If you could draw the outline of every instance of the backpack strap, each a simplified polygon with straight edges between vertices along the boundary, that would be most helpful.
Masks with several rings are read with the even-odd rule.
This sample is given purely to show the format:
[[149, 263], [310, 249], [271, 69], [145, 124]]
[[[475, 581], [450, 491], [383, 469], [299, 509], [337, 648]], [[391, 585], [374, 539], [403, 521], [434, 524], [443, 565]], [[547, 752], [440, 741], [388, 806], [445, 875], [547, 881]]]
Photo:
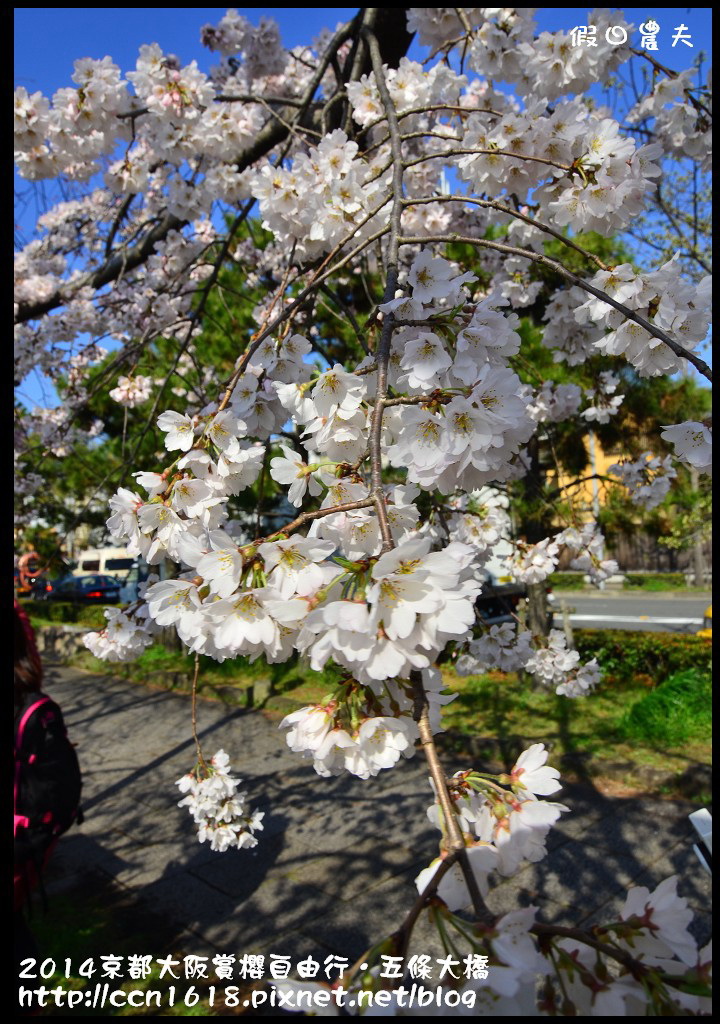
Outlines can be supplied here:
[[44, 695], [39, 699], [33, 702], [23, 713], [18, 724], [16, 734], [16, 748], [21, 748], [23, 733], [29, 719], [36, 709], [52, 700], [49, 696]]
[[[50, 697], [45, 696], [33, 702], [25, 711], [22, 715], [17, 727], [15, 741], [15, 767], [14, 790], [14, 803], [17, 807], [17, 800], [19, 789], [22, 762], [19, 755], [22, 745], [24, 731], [30, 718], [38, 708], [51, 701]], [[14, 832], [17, 833], [18, 827], [26, 827], [29, 823], [27, 818], [15, 814]]]

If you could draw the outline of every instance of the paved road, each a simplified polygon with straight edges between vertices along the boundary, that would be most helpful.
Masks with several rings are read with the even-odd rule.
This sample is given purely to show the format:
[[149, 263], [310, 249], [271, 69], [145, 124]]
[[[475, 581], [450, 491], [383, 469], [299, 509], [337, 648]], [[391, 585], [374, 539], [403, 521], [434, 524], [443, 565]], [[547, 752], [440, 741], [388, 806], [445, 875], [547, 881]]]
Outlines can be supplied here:
[[595, 594], [556, 593], [555, 607], [559, 613], [560, 601], [565, 601], [571, 612], [571, 623], [581, 628], [607, 628], [694, 633], [702, 627], [704, 612], [711, 600], [711, 596], [660, 594], [629, 594], [602, 592]]
[[[46, 688], [62, 707], [83, 768], [86, 821], [62, 837], [45, 874], [51, 915], [56, 892], [85, 892], [99, 884], [136, 901], [137, 906], [160, 916], [171, 937], [164, 949], [136, 952], [213, 955], [217, 952], [280, 954], [323, 961], [331, 953], [355, 959], [375, 940], [397, 928], [414, 898], [413, 878], [437, 853], [437, 834], [424, 816], [430, 795], [426, 769], [419, 755], [366, 782], [350, 777], [319, 779], [308, 764], [289, 751], [274, 722], [261, 713], [227, 708], [217, 702], [200, 701], [198, 726], [207, 753], [224, 747], [245, 784], [250, 804], [266, 811], [265, 827], [256, 850], [215, 853], [195, 841], [187, 810], [178, 808], [175, 782], [194, 762], [188, 697], [50, 665]], [[607, 798], [585, 783], [568, 786], [556, 797], [571, 808], [550, 835], [550, 856], [495, 886], [488, 903], [497, 913], [534, 903], [544, 919], [572, 925], [616, 914], [631, 883], [655, 887], [665, 876], [679, 874], [681, 892], [699, 915], [695, 927], [703, 942], [709, 930], [709, 878], [696, 863], [687, 813], [694, 807], [681, 801]], [[413, 951], [441, 956], [436, 940], [423, 923]], [[470, 766], [447, 754], [448, 772]], [[88, 949], [87, 956], [113, 953], [107, 949]]]

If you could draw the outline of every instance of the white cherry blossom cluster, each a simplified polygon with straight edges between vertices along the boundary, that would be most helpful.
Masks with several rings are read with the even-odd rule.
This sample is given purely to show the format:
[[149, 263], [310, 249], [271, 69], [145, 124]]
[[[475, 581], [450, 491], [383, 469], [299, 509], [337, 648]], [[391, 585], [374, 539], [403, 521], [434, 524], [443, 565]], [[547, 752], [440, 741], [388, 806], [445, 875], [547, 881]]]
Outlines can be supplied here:
[[492, 488], [486, 487], [467, 495], [451, 498], [448, 503], [449, 509], [443, 512], [444, 524], [440, 523], [430, 527], [433, 536], [440, 537], [444, 533], [474, 548], [478, 556], [488, 555], [501, 539], [509, 539], [511, 527], [510, 518], [506, 510], [509, 503], [507, 496]]
[[461, 19], [457, 9], [443, 8], [408, 8], [407, 13], [407, 27], [409, 32], [418, 34], [418, 42], [435, 50], [452, 41], [465, 36], [467, 24], [472, 29], [476, 29], [485, 19], [486, 13], [484, 8], [462, 8], [463, 21]]
[[[604, 78], [630, 57], [630, 44], [622, 44], [617, 30], [624, 29], [628, 36], [633, 29], [619, 13], [596, 9], [586, 15], [587, 23], [598, 28], [594, 46], [572, 46], [570, 32], [543, 32], [534, 39], [534, 9], [489, 8], [431, 9], [410, 8], [407, 15], [409, 32], [418, 32], [419, 43], [435, 50], [453, 46], [466, 55], [469, 66], [490, 79], [511, 83], [527, 96], [542, 95], [551, 101], [568, 92], [580, 93]], [[610, 27], [612, 34], [608, 41], [605, 33]]]
[[[368, 409], [364, 404], [367, 388], [365, 379], [357, 374], [348, 372], [338, 363], [327, 369], [314, 380], [303, 383], [275, 383], [279, 403], [303, 427], [302, 442], [308, 452], [321, 453], [324, 458], [339, 463], [355, 463], [364, 453], [367, 447]], [[302, 459], [298, 460], [286, 449], [285, 462], [274, 460], [273, 477], [280, 482], [296, 482], [294, 497], [300, 498], [304, 493], [303, 480], [315, 495], [319, 494]]]
[[[627, 263], [606, 271], [599, 271], [592, 280], [593, 284], [630, 309], [639, 312], [656, 326], [666, 332], [684, 348], [693, 351], [706, 336], [710, 322], [710, 296], [711, 278], [706, 276], [695, 286], [682, 276], [679, 258], [677, 253], [670, 261], [652, 273], [639, 273]], [[592, 323], [610, 331], [595, 343], [595, 348], [609, 355], [623, 355], [637, 370], [642, 377], [679, 372], [683, 364], [667, 345], [603, 300], [592, 297], [576, 309], [576, 318], [580, 324]]]
[[[507, 788], [467, 771], [456, 773], [450, 784], [456, 814], [463, 833], [474, 837], [467, 851], [481, 891], [488, 894], [487, 876], [495, 869], [504, 877], [516, 874], [524, 861], [537, 862], [546, 855], [545, 840], [551, 827], [568, 808], [562, 804], [539, 800], [538, 796], [550, 795], [560, 790], [559, 773], [546, 765], [548, 755], [543, 744], [534, 744], [520, 755], [509, 775], [497, 777]], [[459, 866], [454, 878], [452, 870], [439, 885], [438, 894], [445, 901], [445, 894], [450, 898], [449, 909], [457, 911], [471, 902]], [[443, 832], [447, 830], [439, 803], [433, 803], [428, 810], [428, 819]], [[421, 892], [440, 861], [435, 861], [416, 878], [416, 885]]]
[[16, 496], [22, 496], [34, 494], [40, 490], [46, 483], [45, 479], [42, 475], [35, 473], [28, 473], [21, 476], [17, 475], [14, 482], [14, 489]]
[[637, 460], [624, 460], [608, 467], [608, 473], [618, 477], [620, 482], [628, 489], [631, 501], [648, 509], [656, 508], [669, 493], [671, 482], [677, 475], [670, 456], [661, 457], [653, 456], [651, 452], [644, 452]]
[[[397, 679], [361, 688], [352, 680], [347, 680], [336, 692], [336, 697], [326, 704], [306, 707], [285, 716], [280, 726], [289, 730], [286, 738], [290, 749], [312, 759], [315, 772], [324, 777], [341, 774], [344, 770], [363, 779], [378, 775], [381, 770], [393, 767], [402, 757], [409, 758], [415, 754], [415, 742], [421, 737], [415, 719], [415, 692], [410, 680]], [[438, 669], [424, 669], [420, 674], [423, 690], [428, 702], [428, 720], [433, 733], [441, 732], [440, 715], [441, 707], [453, 700], [455, 695], [443, 695], [444, 683]]]
[[106, 608], [104, 612], [108, 624], [102, 630], [85, 634], [82, 642], [94, 656], [106, 661], [115, 662], [132, 660], [138, 657], [144, 649], [153, 643], [152, 633], [157, 631], [153, 623], [144, 619], [142, 613], [130, 614], [117, 608]]
[[662, 143], [665, 150], [679, 157], [689, 157], [697, 161], [701, 168], [710, 170], [712, 153], [711, 110], [711, 80], [709, 75], [704, 89], [696, 96], [697, 89], [696, 72], [689, 70], [674, 75], [661, 76], [656, 79], [651, 93], [634, 106], [626, 115], [629, 124], [643, 124], [653, 119], [653, 133]]
[[579, 324], [574, 312], [585, 302], [587, 294], [582, 288], [575, 286], [558, 290], [549, 302], [543, 315], [543, 319], [546, 323], [543, 332], [543, 344], [552, 350], [554, 362], [565, 362], [571, 366], [579, 365], [586, 361], [594, 352], [594, 343], [603, 338], [603, 331], [590, 323]]
[[[363, 681], [407, 677], [412, 669], [428, 667], [450, 639], [459, 639], [475, 620], [473, 602], [480, 589], [473, 579], [474, 550], [454, 541], [441, 552], [430, 552], [432, 539], [412, 535], [382, 557], [367, 559], [378, 543], [377, 523], [354, 520], [346, 533], [343, 513], [324, 517], [311, 538], [296, 537], [239, 549], [223, 525], [226, 491], [254, 480], [263, 455], [247, 463], [253, 448], [240, 448], [232, 413], [214, 417], [205, 434], [221, 455], [216, 465], [206, 452], [192, 449], [195, 428], [190, 418], [167, 412], [160, 417], [168, 448], [189, 451], [178, 461], [178, 470], [191, 469], [195, 475], [177, 472], [169, 482], [162, 474], [140, 474], [137, 481], [151, 493], [148, 502], [124, 488], [110, 502], [114, 513], [107, 524], [112, 536], [153, 563], [168, 555], [190, 567], [179, 579], [157, 583], [145, 594], [150, 616], [161, 625], [174, 625], [189, 648], [221, 659], [240, 654], [284, 661], [295, 647], [308, 655], [313, 668], [321, 668], [330, 656]], [[412, 526], [417, 513], [403, 519], [402, 505], [393, 517], [401, 535]], [[328, 560], [340, 540], [346, 558], [361, 560], [344, 564]], [[369, 538], [369, 546], [356, 531], [364, 525]], [[330, 488], [330, 508], [338, 488]]]
[[529, 306], [533, 304], [542, 290], [543, 286], [541, 281], [531, 279], [526, 260], [520, 257], [510, 257], [503, 261], [501, 271], [493, 276], [492, 283], [492, 290], [507, 299], [513, 308], [520, 308]]
[[[441, 63], [426, 69], [419, 63], [402, 56], [397, 69], [390, 68], [385, 72], [388, 90], [399, 115], [403, 117], [404, 126], [420, 123], [432, 123], [433, 115], [422, 115], [422, 122], [403, 116], [406, 111], [442, 104], [456, 105], [460, 99], [460, 90], [466, 83], [466, 78]], [[349, 81], [346, 86], [347, 95], [353, 110], [353, 118], [360, 126], [365, 128], [380, 122], [386, 117], [374, 73], [370, 72], [356, 81]]]
[[378, 228], [372, 214], [383, 207], [387, 198], [387, 174], [379, 176], [370, 164], [358, 157], [358, 143], [349, 140], [342, 130], [336, 129], [307, 154], [299, 153], [289, 169], [268, 164], [257, 174], [251, 186], [252, 194], [259, 202], [264, 225], [282, 242], [295, 245], [302, 256], [313, 257], [329, 251], [346, 238], [355, 244]]
[[441, 551], [430, 551], [431, 539], [416, 536], [402, 543], [376, 560], [361, 583], [359, 576], [347, 598], [324, 601], [307, 614], [296, 641], [297, 648], [308, 656], [312, 668], [321, 669], [330, 657], [353, 674], [358, 680], [371, 686], [389, 679], [408, 678], [412, 670], [429, 668], [449, 641], [464, 638], [475, 620], [474, 602], [481, 588], [474, 578], [474, 552], [469, 546], [453, 541]]
[[131, 377], [121, 375], [115, 388], [109, 391], [109, 397], [123, 406], [129, 408], [134, 408], [143, 403], [150, 397], [154, 381], [151, 377], [140, 375], [135, 375]]
[[[646, 968], [656, 967], [679, 979], [689, 969], [696, 978], [707, 978], [711, 954], [711, 944], [701, 951], [688, 929], [692, 916], [686, 900], [677, 894], [678, 877], [673, 876], [662, 881], [652, 893], [644, 886], [635, 886], [629, 890], [617, 924], [603, 930], [621, 950], [630, 954]], [[623, 971], [618, 977], [607, 976], [602, 980], [597, 977], [597, 960], [595, 951], [575, 939], [565, 938], [558, 941], [558, 947], [572, 959], [577, 968], [566, 973], [565, 990], [580, 1015], [644, 1015], [647, 1011], [647, 995], [632, 977]], [[692, 992], [686, 985], [670, 989], [669, 998], [679, 1016], [705, 1015], [711, 1012], [709, 998]]]
[[225, 57], [240, 56], [243, 61], [243, 69], [249, 81], [256, 78], [283, 74], [289, 57], [282, 46], [277, 23], [273, 19], [262, 17], [257, 28], [234, 9], [229, 9], [216, 26], [207, 23], [201, 30], [201, 42], [211, 50], [219, 52]]
[[554, 570], [558, 563], [560, 545], [557, 540], [548, 537], [531, 546], [518, 541], [516, 550], [511, 560], [512, 573], [519, 582], [527, 584], [539, 583], [546, 579]]
[[354, 729], [346, 730], [336, 724], [332, 706], [316, 706], [303, 708], [285, 717], [280, 726], [288, 729], [287, 742], [292, 750], [312, 758], [315, 771], [321, 776], [328, 777], [346, 771], [363, 779], [375, 776], [383, 769], [391, 768], [403, 756], [409, 759], [414, 753], [414, 745], [419, 736], [417, 725], [409, 715], [365, 717]]
[[[513, 83], [519, 91], [527, 96], [541, 95], [552, 101], [565, 94], [583, 92], [596, 82], [603, 79], [631, 56], [629, 42], [622, 44], [618, 31], [624, 29], [628, 39], [633, 27], [618, 13], [599, 8], [587, 13], [587, 24], [597, 28], [596, 44], [592, 46], [573, 46], [570, 31], [542, 32], [534, 39], [533, 9], [484, 9], [486, 19], [475, 34], [469, 49], [469, 64], [475, 70], [496, 80]], [[612, 34], [609, 41], [605, 36], [609, 28]]]
[[661, 175], [661, 168], [657, 162], [663, 149], [656, 143], [636, 148], [634, 140], [620, 135], [620, 125], [611, 118], [599, 118], [584, 127], [584, 137], [580, 147], [580, 178], [568, 175], [540, 187], [535, 194], [541, 202], [541, 208], [560, 226], [568, 225], [575, 231], [595, 231], [611, 234], [629, 225], [633, 218], [642, 212], [655, 187], [653, 180]]
[[[635, 139], [620, 134], [620, 125], [614, 119], [591, 112], [580, 99], [559, 102], [550, 115], [545, 100], [532, 101], [525, 111], [472, 113], [467, 119], [459, 143], [463, 153], [456, 161], [459, 175], [475, 192], [498, 196], [504, 192], [525, 201], [531, 191], [534, 204], [539, 204], [538, 219], [562, 227], [568, 225], [575, 231], [596, 230], [609, 235], [626, 226], [644, 207], [654, 187], [653, 179], [661, 173], [657, 161], [663, 149], [658, 143], [636, 149]], [[511, 280], [515, 272], [522, 274], [524, 264], [511, 261], [502, 275]], [[533, 300], [534, 292], [526, 284], [521, 301], [525, 305]]]
[[[677, 895], [678, 876], [667, 878], [652, 892], [640, 885], [630, 888], [617, 923], [593, 926], [585, 943], [581, 937], [548, 936], [540, 943], [535, 927], [539, 908], [531, 906], [505, 913], [492, 921], [475, 925], [469, 937], [466, 918], [454, 914], [450, 908], [464, 908], [470, 899], [462, 872], [456, 863], [438, 883], [438, 894], [448, 909], [441, 910], [445, 931], [452, 936], [455, 957], [469, 951], [463, 962], [470, 965], [473, 955], [481, 957], [488, 968], [475, 976], [470, 972], [452, 986], [457, 1013], [467, 1015], [529, 1017], [557, 1015], [562, 1005], [562, 1015], [607, 1016], [646, 1015], [655, 1002], [647, 987], [647, 979], [668, 975], [676, 983], [664, 990], [657, 1004], [674, 1015], [706, 1016], [712, 1013], [708, 986], [712, 963], [712, 942], [700, 951], [688, 928], [691, 916], [685, 899]], [[345, 980], [350, 1015], [358, 1015], [359, 993], [381, 985], [379, 965]], [[388, 992], [383, 1013], [394, 1016], [427, 1016], [429, 1007], [410, 1006], [401, 989]], [[292, 996], [321, 993], [329, 1005], [329, 983], [278, 981], [275, 988]], [[491, 855], [489, 846], [469, 846], [466, 853], [482, 892]], [[418, 889], [429, 884], [442, 862], [436, 861], [417, 878]], [[611, 953], [631, 956], [640, 967], [618, 963]], [[643, 980], [637, 979], [636, 971], [643, 971]]]
[[581, 666], [579, 652], [568, 649], [566, 637], [562, 631], [552, 629], [547, 639], [547, 646], [536, 649], [525, 665], [526, 670], [548, 686], [555, 686], [555, 692], [559, 695], [570, 697], [586, 696], [601, 680], [601, 671], [595, 658]]
[[40, 407], [34, 407], [31, 413], [22, 419], [16, 433], [16, 442], [18, 455], [22, 454], [22, 449], [29, 443], [31, 438], [40, 445], [44, 453], [49, 452], [58, 457], [64, 457], [76, 442], [100, 436], [105, 428], [102, 420], [94, 419], [88, 428], [82, 429], [74, 424], [73, 408], [68, 405], [51, 409]]
[[61, 88], [55, 93], [51, 105], [39, 91], [30, 96], [22, 86], [15, 92], [15, 124], [16, 164], [21, 175], [31, 180], [50, 177], [60, 173], [85, 181], [96, 169], [95, 158], [112, 151], [120, 127], [116, 115], [128, 107], [127, 83], [121, 79], [119, 69], [108, 56], [98, 60], [85, 58], [75, 61], [72, 78], [79, 88]]
[[596, 524], [592, 522], [583, 525], [579, 528], [569, 527], [552, 537], [547, 537], [535, 544], [528, 544], [521, 541], [514, 541], [514, 551], [509, 560], [511, 571], [517, 581], [526, 584], [542, 583], [555, 569], [559, 560], [561, 548], [566, 547], [577, 554], [571, 562], [571, 567], [582, 570], [590, 575], [591, 582], [598, 584], [603, 582], [619, 571], [617, 561], [603, 558], [604, 548], [604, 539]]
[[504, 672], [514, 672], [524, 668], [534, 651], [531, 645], [532, 635], [529, 630], [519, 630], [511, 622], [491, 625], [484, 634], [469, 643], [467, 651], [459, 656], [453, 666], [459, 675], [479, 674], [490, 668]]
[[579, 409], [582, 396], [580, 387], [575, 384], [556, 384], [551, 381], [544, 381], [540, 388], [533, 392], [529, 385], [523, 385], [523, 391], [531, 400], [527, 408], [528, 415], [537, 423], [548, 422], [558, 422], [571, 418], [576, 415]]
[[401, 321], [406, 319], [427, 322], [427, 328], [402, 325], [393, 334], [390, 361], [390, 383], [412, 396], [440, 388], [448, 390], [448, 398], [434, 408], [432, 403], [396, 407], [386, 413], [389, 434], [387, 452], [391, 465], [408, 468], [408, 481], [428, 490], [436, 488], [449, 495], [458, 487], [468, 492], [507, 475], [509, 460], [532, 433], [533, 426], [520, 393], [520, 381], [503, 361], [519, 350], [516, 314], [506, 315], [496, 308], [505, 300], [481, 300], [469, 316], [444, 317], [443, 329], [433, 323], [433, 313], [440, 314], [462, 300], [462, 286], [474, 275], [457, 273], [451, 262], [423, 250], [414, 260], [407, 279], [413, 294], [381, 305], [379, 309]]
[[570, 563], [571, 568], [586, 572], [590, 577], [590, 581], [597, 585], [603, 583], [619, 571], [618, 563], [614, 559], [604, 559], [604, 539], [595, 522], [583, 524], [580, 528], [572, 527], [567, 528], [555, 537], [557, 543], [565, 545], [569, 550], [577, 553]]
[[579, 414], [589, 423], [606, 424], [618, 411], [625, 396], [621, 394], [615, 394], [620, 380], [610, 371], [601, 371], [599, 375], [599, 386], [595, 389], [585, 389], [585, 396], [590, 404]]
[[247, 793], [237, 790], [241, 780], [232, 775], [229, 757], [224, 750], [219, 750], [208, 762], [200, 761], [195, 769], [178, 780], [176, 784], [185, 795], [178, 805], [187, 807], [198, 828], [198, 838], [200, 842], [209, 841], [212, 851], [223, 852], [232, 847], [239, 849], [255, 847], [258, 841], [254, 833], [263, 829], [264, 812], [246, 810], [245, 803]]

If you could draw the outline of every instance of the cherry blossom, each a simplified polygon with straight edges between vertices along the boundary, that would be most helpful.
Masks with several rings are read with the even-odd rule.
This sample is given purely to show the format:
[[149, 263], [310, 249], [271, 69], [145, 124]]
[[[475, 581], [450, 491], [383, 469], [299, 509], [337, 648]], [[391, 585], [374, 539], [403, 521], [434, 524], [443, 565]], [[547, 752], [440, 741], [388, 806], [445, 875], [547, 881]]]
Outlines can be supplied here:
[[701, 423], [690, 421], [678, 425], [662, 427], [661, 436], [675, 447], [676, 456], [682, 461], [710, 475], [712, 470], [712, 430]]
[[219, 750], [207, 763], [202, 762], [191, 772], [179, 779], [176, 784], [185, 795], [177, 806], [186, 806], [198, 827], [198, 838], [201, 843], [209, 840], [211, 849], [222, 852], [233, 846], [239, 849], [255, 847], [258, 841], [254, 833], [263, 829], [264, 812], [246, 812], [244, 802], [247, 794], [238, 790], [239, 780], [231, 775], [229, 758], [224, 750]]

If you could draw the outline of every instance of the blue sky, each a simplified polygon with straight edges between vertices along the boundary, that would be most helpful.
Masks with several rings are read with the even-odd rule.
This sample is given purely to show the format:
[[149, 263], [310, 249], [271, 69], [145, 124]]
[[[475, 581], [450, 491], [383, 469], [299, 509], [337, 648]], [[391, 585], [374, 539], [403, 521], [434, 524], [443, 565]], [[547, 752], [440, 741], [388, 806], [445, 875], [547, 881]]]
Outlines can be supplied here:
[[[15, 8], [15, 84], [50, 94], [59, 87], [71, 85], [72, 63], [77, 57], [110, 55], [123, 70], [130, 70], [133, 66], [141, 43], [157, 42], [166, 52], [174, 52], [184, 64], [195, 58], [205, 70], [218, 59], [199, 44], [199, 29], [205, 23], [217, 23], [227, 9], [222, 7], [177, 9], [141, 8]], [[710, 44], [711, 8], [660, 8], [658, 13], [649, 13], [660, 25], [658, 58], [672, 67], [686, 66], [699, 47], [708, 50]], [[278, 20], [284, 44], [291, 46], [311, 40], [323, 28], [331, 28], [353, 16], [358, 8], [315, 8], [307, 9], [239, 8], [255, 24], [264, 14]], [[539, 30], [568, 30], [586, 20], [586, 8], [538, 8], [535, 15]], [[695, 48], [691, 50], [682, 44], [671, 47], [672, 30], [682, 23], [688, 26]], [[629, 20], [638, 27], [648, 16], [648, 9], [622, 8]]]
[[[199, 36], [201, 26], [209, 22], [216, 24], [226, 11], [226, 7], [173, 9], [145, 8], [15, 8], [15, 85], [50, 96], [59, 88], [72, 85], [73, 61], [78, 58], [111, 56], [123, 72], [134, 68], [139, 46], [144, 43], [158, 42], [165, 52], [175, 53], [183, 64], [195, 59], [204, 71], [219, 61], [217, 56], [200, 45]], [[711, 36], [711, 8], [659, 8], [655, 13], [646, 9], [623, 8], [627, 19], [637, 27], [650, 16], [660, 24], [657, 58], [669, 67], [681, 70], [689, 65], [699, 50], [709, 51]], [[238, 8], [255, 25], [262, 16], [270, 16], [278, 22], [284, 44], [289, 47], [310, 41], [324, 28], [331, 28], [355, 15], [357, 8]], [[535, 16], [539, 31], [568, 30], [587, 21], [587, 8], [537, 8]], [[16, 210], [16, 220], [26, 241], [31, 237], [37, 212], [36, 206], [43, 203], [43, 192], [31, 193], [24, 181], [19, 183], [31, 200]], [[671, 45], [673, 30], [681, 24], [686, 25], [694, 44], [692, 49], [680, 43], [674, 49]], [[38, 402], [51, 397], [48, 391], [44, 397], [38, 385], [28, 381], [27, 398]], [[409, 55], [417, 60], [426, 55], [425, 49], [413, 44]], [[637, 31], [632, 38], [634, 45], [640, 45]]]

